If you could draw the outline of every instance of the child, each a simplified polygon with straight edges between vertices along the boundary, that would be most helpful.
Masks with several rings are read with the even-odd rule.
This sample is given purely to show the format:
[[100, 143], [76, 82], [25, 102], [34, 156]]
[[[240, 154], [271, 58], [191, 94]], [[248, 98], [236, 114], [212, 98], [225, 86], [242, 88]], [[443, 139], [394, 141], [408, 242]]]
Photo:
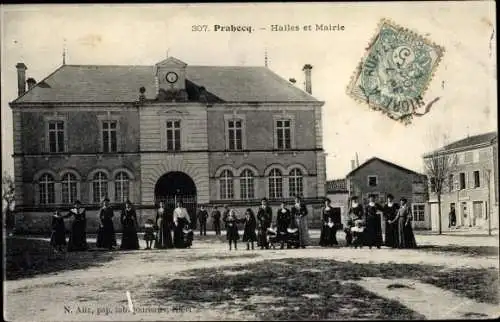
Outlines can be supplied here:
[[62, 252], [67, 243], [66, 240], [66, 230], [63, 215], [62, 217], [57, 209], [52, 218], [52, 224], [51, 222], [52, 230], [50, 244], [53, 250], [57, 252]]
[[232, 243], [234, 243], [234, 247], [236, 251], [237, 249], [237, 242], [239, 239], [239, 234], [237, 224], [238, 220], [236, 216], [236, 212], [233, 208], [232, 210], [230, 210], [229, 214], [225, 220], [226, 228], [226, 233], [227, 239], [229, 243], [229, 250], [232, 250]]
[[245, 216], [246, 214], [245, 219], [241, 220], [244, 224], [244, 228], [243, 241], [247, 243], [247, 250], [250, 250], [250, 243], [251, 245], [251, 249], [254, 250], [254, 242], [257, 241], [257, 238], [255, 230], [256, 230], [256, 220], [255, 216], [253, 212], [249, 207], [246, 211]]
[[144, 239], [146, 242], [146, 249], [151, 249], [153, 242], [156, 239], [154, 229], [154, 223], [152, 219], [148, 219], [145, 224], [145, 230]]
[[358, 219], [354, 221], [354, 225], [351, 229], [352, 238], [352, 245], [356, 248], [359, 246], [361, 249], [363, 246], [363, 241], [364, 227], [363, 220]]

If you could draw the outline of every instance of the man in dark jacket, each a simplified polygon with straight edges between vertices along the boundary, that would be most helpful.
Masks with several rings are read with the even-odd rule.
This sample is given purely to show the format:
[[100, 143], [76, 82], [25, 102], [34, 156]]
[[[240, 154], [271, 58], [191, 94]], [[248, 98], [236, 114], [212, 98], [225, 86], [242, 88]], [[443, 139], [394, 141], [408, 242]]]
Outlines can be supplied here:
[[267, 237], [267, 229], [271, 226], [272, 220], [272, 210], [270, 206], [268, 206], [267, 199], [263, 198], [261, 201], [261, 205], [257, 213], [257, 220], [259, 224], [259, 242], [261, 249], [269, 249], [269, 245]]
[[209, 216], [208, 212], [205, 209], [204, 205], [201, 205], [197, 215], [200, 225], [200, 236], [204, 235], [205, 236], [206, 236], [206, 232], [207, 228], [206, 229], [207, 221], [207, 220]]
[[213, 222], [213, 226], [216, 235], [221, 235], [221, 221], [220, 223], [221, 218], [221, 214], [217, 206], [215, 206], [211, 214], [211, 215]]

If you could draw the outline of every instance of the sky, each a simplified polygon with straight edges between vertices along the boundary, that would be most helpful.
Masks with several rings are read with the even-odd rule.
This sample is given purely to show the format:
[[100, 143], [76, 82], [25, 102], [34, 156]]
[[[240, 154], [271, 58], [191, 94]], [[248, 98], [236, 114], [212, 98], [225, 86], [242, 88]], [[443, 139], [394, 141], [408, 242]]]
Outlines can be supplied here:
[[[497, 129], [496, 68], [496, 19], [494, 2], [478, 2], [333, 3], [213, 4], [181, 5], [168, 4], [148, 5], [3, 5], [1, 11], [1, 100], [2, 170], [13, 173], [12, 146], [12, 114], [8, 103], [17, 97], [16, 63], [24, 62], [28, 68], [26, 75], [40, 81], [61, 65], [63, 46], [67, 49], [66, 64], [113, 65], [152, 65], [166, 58], [167, 53], [191, 65], [222, 65], [263, 66], [266, 47], [269, 68], [285, 79], [296, 78], [298, 87], [303, 88], [304, 81], [302, 66], [312, 64], [312, 95], [326, 103], [323, 107], [323, 145], [326, 152], [327, 179], [343, 178], [351, 169], [350, 161], [358, 154], [360, 163], [374, 156], [387, 160], [416, 171], [423, 171], [422, 154], [447, 142]], [[346, 88], [371, 39], [375, 36], [377, 25], [382, 18], [389, 19], [425, 37], [445, 48], [445, 53], [423, 98], [426, 103], [440, 96], [427, 115], [413, 119], [412, 124], [406, 126], [355, 101], [346, 94]], [[252, 26], [252, 32], [214, 32], [214, 24]], [[312, 25], [312, 31], [273, 32], [270, 27], [274, 25]], [[344, 25], [344, 31], [314, 31], [316, 24]], [[193, 25], [208, 25], [209, 31], [192, 31]]]

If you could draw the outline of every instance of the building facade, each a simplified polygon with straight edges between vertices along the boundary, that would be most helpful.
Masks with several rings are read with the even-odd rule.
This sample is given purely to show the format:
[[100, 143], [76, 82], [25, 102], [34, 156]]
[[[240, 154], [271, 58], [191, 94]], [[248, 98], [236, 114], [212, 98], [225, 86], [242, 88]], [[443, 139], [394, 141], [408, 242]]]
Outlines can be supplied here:
[[370, 194], [374, 194], [378, 202], [382, 204], [385, 202], [388, 194], [392, 194], [397, 202], [403, 197], [407, 199], [412, 208], [413, 220], [413, 227], [416, 229], [430, 229], [430, 217], [427, 204], [427, 199], [426, 176], [377, 157], [373, 157], [354, 169], [346, 175], [347, 184], [347, 188], [349, 196], [357, 196], [363, 204], [367, 203], [368, 198]]
[[[498, 140], [497, 131], [473, 136], [451, 143], [440, 149], [424, 155], [424, 163], [437, 153], [451, 156], [456, 160], [456, 164], [447, 175], [441, 197], [441, 226], [444, 231], [458, 227], [476, 227], [480, 229], [488, 229], [489, 224], [494, 229], [498, 228]], [[434, 186], [431, 179], [429, 186], [429, 200], [432, 222], [432, 230], [439, 231], [439, 224], [438, 201]], [[456, 221], [455, 226], [451, 226], [449, 216], [451, 209], [455, 209]]]
[[[156, 204], [162, 199], [171, 208], [180, 197], [192, 214], [200, 203], [210, 206], [227, 204], [239, 208], [256, 205], [266, 196], [276, 208], [280, 200], [302, 195], [310, 205], [317, 204], [325, 194], [326, 169], [322, 138], [321, 102], [264, 67], [190, 66], [175, 58], [171, 57], [153, 66], [124, 66], [64, 65], [38, 83], [31, 79], [25, 80], [27, 67], [21, 63], [16, 66], [18, 71], [19, 97], [10, 103], [13, 116], [16, 211], [24, 216], [46, 213], [56, 208], [68, 207], [78, 199], [88, 208], [97, 210], [102, 199], [107, 197], [117, 205], [129, 199], [136, 205], [141, 215], [152, 216]], [[311, 89], [311, 65], [305, 65], [306, 82]]]

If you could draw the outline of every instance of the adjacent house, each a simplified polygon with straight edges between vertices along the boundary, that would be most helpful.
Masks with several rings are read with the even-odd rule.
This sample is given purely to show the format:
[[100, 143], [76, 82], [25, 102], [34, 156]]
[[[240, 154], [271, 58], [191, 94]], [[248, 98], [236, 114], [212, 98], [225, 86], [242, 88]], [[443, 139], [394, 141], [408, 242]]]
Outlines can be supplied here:
[[[429, 153], [423, 156], [424, 162], [437, 153], [448, 155], [456, 158], [457, 165], [447, 176], [441, 199], [441, 224], [443, 230], [452, 229], [449, 216], [451, 209], [455, 209], [456, 219], [455, 227], [477, 227], [485, 230], [490, 226], [498, 229], [498, 219], [499, 215], [498, 208], [498, 137], [497, 132], [490, 132], [468, 137], [449, 144], [438, 150]], [[434, 186], [430, 177], [429, 192], [429, 198], [432, 230], [439, 230], [438, 204]]]
[[366, 203], [370, 194], [374, 194], [380, 203], [385, 203], [388, 194], [392, 194], [397, 202], [402, 196], [407, 199], [412, 208], [414, 229], [429, 229], [431, 224], [427, 203], [427, 190], [426, 186], [427, 180], [425, 175], [390, 162], [377, 157], [372, 157], [348, 173], [346, 177], [347, 188], [349, 197], [358, 196], [361, 202]]

